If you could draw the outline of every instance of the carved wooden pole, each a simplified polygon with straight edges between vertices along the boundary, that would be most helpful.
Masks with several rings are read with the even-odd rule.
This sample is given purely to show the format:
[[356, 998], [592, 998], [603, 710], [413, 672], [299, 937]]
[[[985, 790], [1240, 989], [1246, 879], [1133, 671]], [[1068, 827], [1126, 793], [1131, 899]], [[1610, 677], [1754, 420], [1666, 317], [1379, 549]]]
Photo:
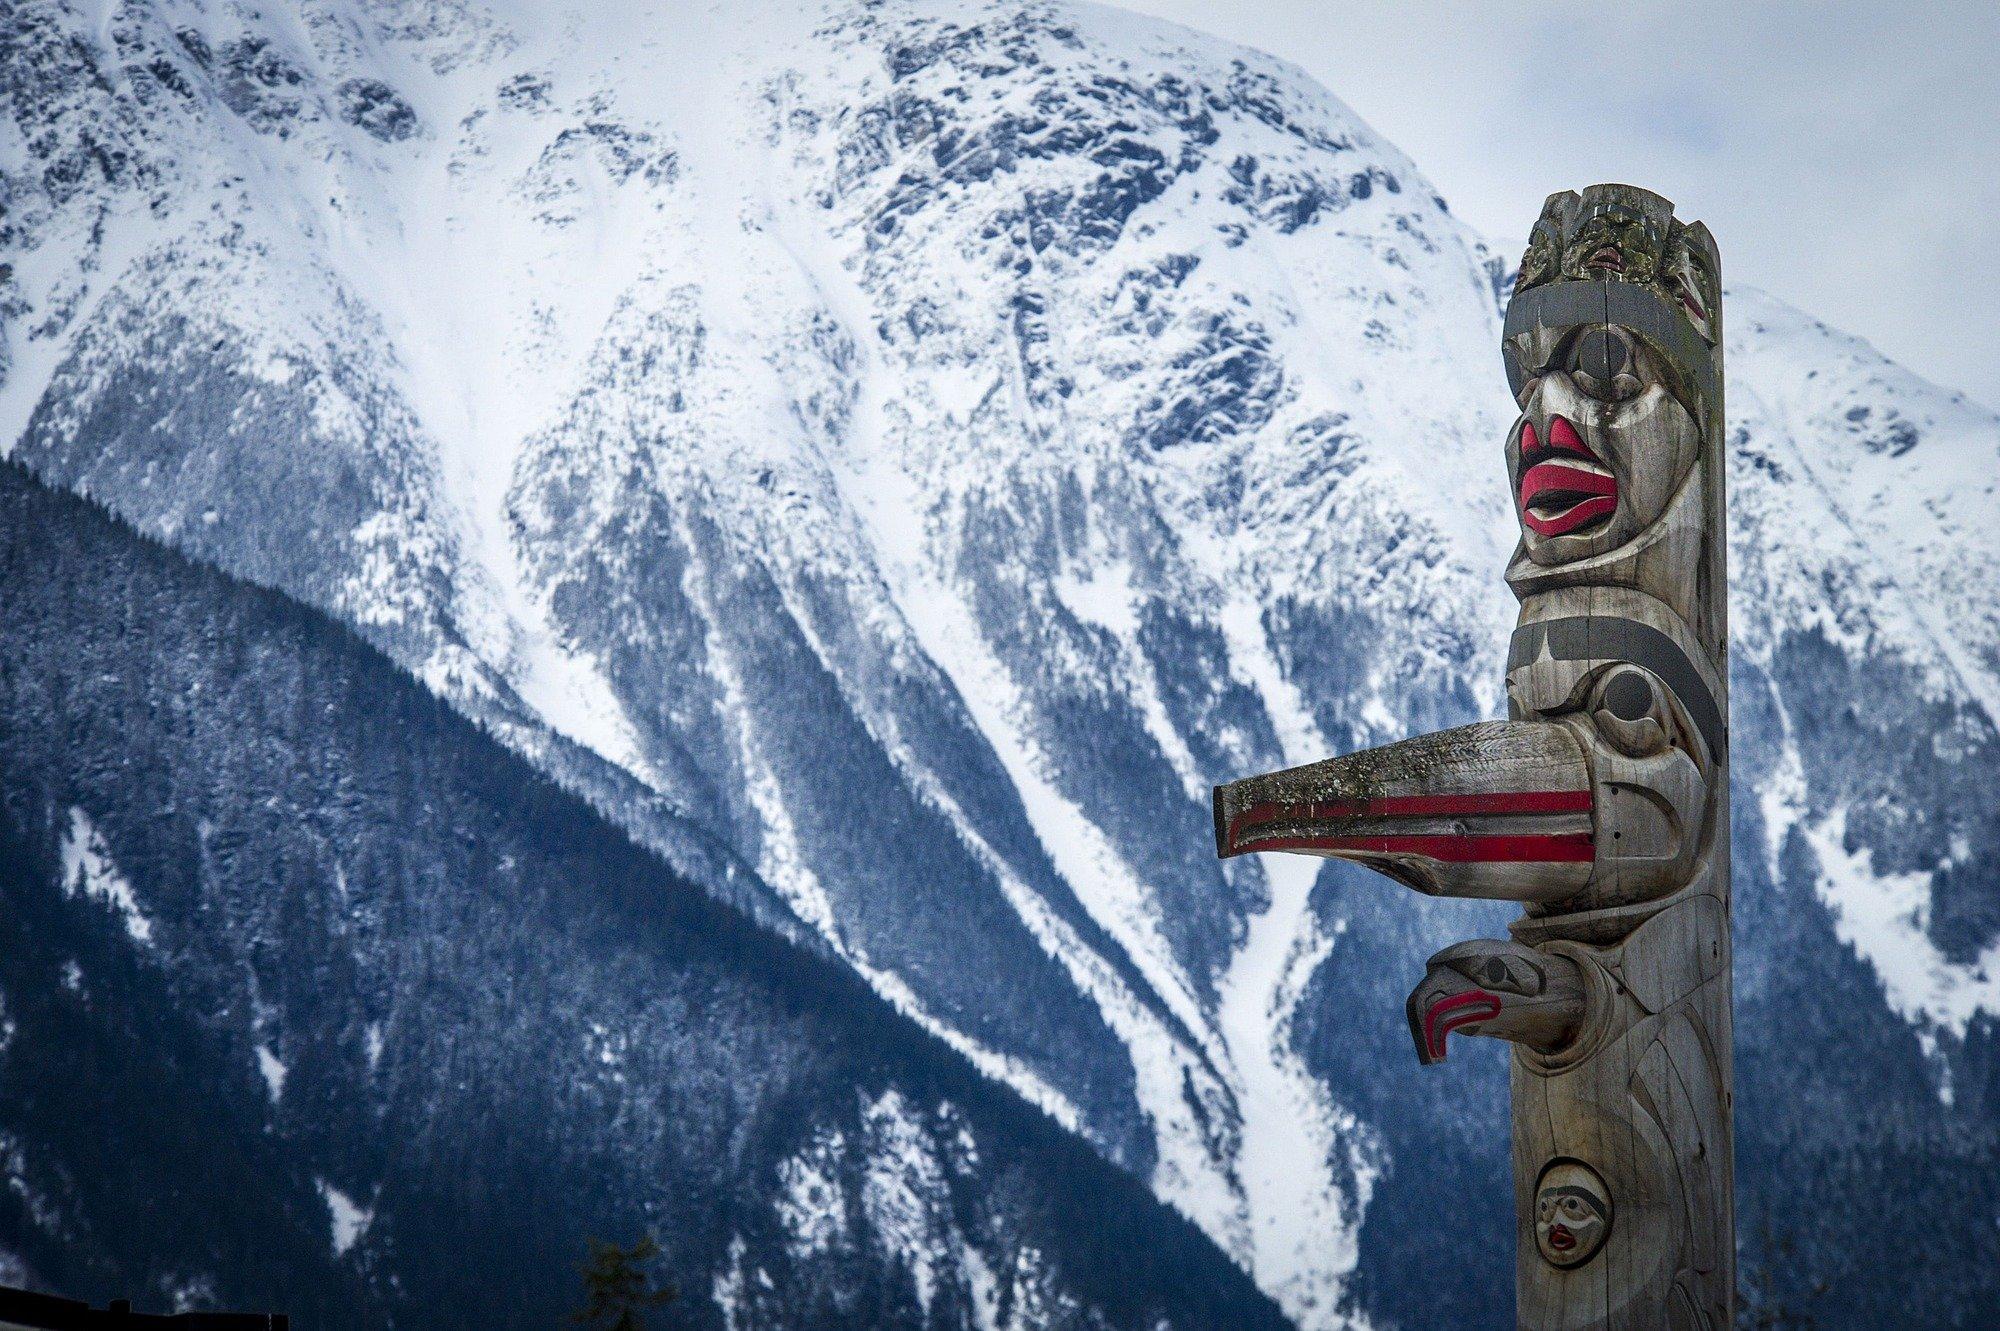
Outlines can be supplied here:
[[1443, 1061], [1450, 1032], [1511, 1040], [1518, 1319], [1523, 1328], [1730, 1328], [1734, 1280], [1723, 374], [1718, 253], [1705, 227], [1677, 222], [1670, 201], [1631, 186], [1603, 185], [1550, 197], [1532, 233], [1504, 326], [1503, 356], [1520, 411], [1505, 448], [1523, 538], [1505, 576], [1523, 606], [1508, 656], [1509, 721], [1476, 724], [1221, 787], [1214, 800], [1219, 854], [1287, 850], [1355, 860], [1427, 894], [1521, 900], [1510, 941], [1468, 941], [1432, 956], [1406, 1010], [1421, 1062]]

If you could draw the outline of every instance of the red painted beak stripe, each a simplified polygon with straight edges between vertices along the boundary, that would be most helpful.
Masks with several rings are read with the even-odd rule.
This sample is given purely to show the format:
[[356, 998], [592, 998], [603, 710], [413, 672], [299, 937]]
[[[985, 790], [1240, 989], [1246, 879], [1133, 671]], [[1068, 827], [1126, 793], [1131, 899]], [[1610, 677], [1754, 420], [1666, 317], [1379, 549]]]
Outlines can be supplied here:
[[1457, 794], [1385, 796], [1356, 800], [1330, 800], [1295, 803], [1264, 802], [1243, 811], [1231, 823], [1232, 840], [1243, 829], [1286, 818], [1382, 817], [1586, 813], [1592, 809], [1592, 793], [1588, 790], [1481, 792]]
[[[1591, 862], [1594, 858], [1594, 838], [1590, 833], [1528, 834], [1445, 833], [1352, 835], [1333, 831], [1257, 837], [1257, 829], [1271, 824], [1370, 818], [1381, 819], [1474, 816], [1589, 814], [1593, 804], [1590, 790], [1563, 790], [1394, 796], [1349, 801], [1263, 802], [1245, 809], [1229, 821], [1227, 853], [1292, 850], [1347, 851], [1388, 855], [1419, 855], [1443, 862]], [[1247, 836], [1255, 841], [1247, 848], [1243, 843]]]
[[1432, 1061], [1442, 1061], [1446, 1056], [1446, 1040], [1452, 1030], [1488, 1020], [1498, 1015], [1502, 1007], [1499, 997], [1487, 991], [1477, 989], [1442, 998], [1432, 1003], [1426, 1011], [1424, 1022], [1426, 1049]]
[[1594, 862], [1594, 837], [1589, 833], [1538, 835], [1488, 835], [1466, 834], [1342, 836], [1304, 835], [1274, 837], [1247, 848], [1256, 851], [1341, 851], [1384, 856], [1410, 855], [1447, 863]]

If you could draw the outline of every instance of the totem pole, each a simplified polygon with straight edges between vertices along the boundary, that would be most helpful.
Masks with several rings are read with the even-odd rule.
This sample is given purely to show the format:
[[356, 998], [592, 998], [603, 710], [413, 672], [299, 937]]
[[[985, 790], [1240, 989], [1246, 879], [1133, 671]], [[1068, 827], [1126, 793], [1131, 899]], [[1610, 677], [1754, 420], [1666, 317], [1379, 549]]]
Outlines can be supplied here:
[[1505, 575], [1522, 608], [1506, 663], [1509, 721], [1475, 724], [1217, 788], [1214, 801], [1219, 854], [1288, 850], [1356, 861], [1426, 894], [1520, 900], [1510, 939], [1464, 942], [1432, 956], [1406, 1007], [1419, 1061], [1442, 1062], [1450, 1033], [1510, 1040], [1519, 1325], [1525, 1328], [1730, 1328], [1734, 1278], [1724, 465], [1719, 261], [1707, 228], [1676, 221], [1670, 201], [1627, 185], [1552, 195], [1534, 228], [1504, 324], [1503, 357], [1520, 412], [1505, 446], [1522, 539]]

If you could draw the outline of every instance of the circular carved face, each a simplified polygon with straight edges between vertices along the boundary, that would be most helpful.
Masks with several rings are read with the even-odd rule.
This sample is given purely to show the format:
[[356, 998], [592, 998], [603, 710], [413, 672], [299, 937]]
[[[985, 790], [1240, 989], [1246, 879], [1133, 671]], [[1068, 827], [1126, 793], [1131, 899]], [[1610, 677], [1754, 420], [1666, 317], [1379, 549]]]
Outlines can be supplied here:
[[1531, 372], [1521, 388], [1521, 416], [1508, 440], [1508, 457], [1527, 554], [1538, 565], [1560, 565], [1622, 547], [1658, 522], [1692, 469], [1700, 448], [1699, 425], [1671, 390], [1661, 356], [1642, 339], [1617, 325], [1586, 325], [1571, 330], [1550, 348], [1548, 358]]
[[1603, 1246], [1611, 1226], [1612, 1206], [1608, 1191], [1598, 1173], [1578, 1161], [1555, 1161], [1544, 1170], [1537, 1188], [1535, 1228], [1537, 1247], [1543, 1259], [1560, 1268], [1574, 1268], [1588, 1261]]

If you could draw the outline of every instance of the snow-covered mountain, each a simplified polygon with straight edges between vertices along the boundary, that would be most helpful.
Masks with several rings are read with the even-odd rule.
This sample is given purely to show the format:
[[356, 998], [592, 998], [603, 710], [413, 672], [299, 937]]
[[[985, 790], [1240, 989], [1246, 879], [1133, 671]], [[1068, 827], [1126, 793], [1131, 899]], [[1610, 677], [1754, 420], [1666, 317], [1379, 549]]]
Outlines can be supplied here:
[[583, 1301], [578, 1262], [590, 1237], [659, 1234], [681, 1326], [1282, 1327], [1280, 1312], [1198, 1230], [1080, 1142], [878, 1002], [848, 968], [774, 938], [671, 872], [352, 636], [288, 599], [197, 566], [0, 462], [0, 561], [10, 592], [0, 636], [0, 921], [0, 1232], [8, 1277], [161, 1305], [283, 1307], [304, 1327], [551, 1327]]
[[[1189, 1216], [1302, 1326], [1479, 1324], [1504, 1319], [1510, 1253], [1501, 1050], [1419, 1076], [1403, 1045], [1401, 998], [1431, 948], [1496, 928], [1502, 911], [1417, 900], [1365, 875], [1280, 861], [1219, 868], [1207, 832], [1209, 783], [1496, 712], [1511, 603], [1498, 576], [1512, 539], [1499, 446], [1510, 414], [1496, 347], [1507, 260], [1460, 226], [1410, 162], [1298, 71], [1271, 59], [1115, 11], [1074, 4], [204, 4], [18, 8], [7, 17], [1, 447], [178, 549], [336, 615], [714, 895], [825, 956]], [[1974, 777], [2000, 756], [2000, 421], [1755, 291], [1729, 293], [1738, 844], [1740, 1189], [1751, 1296], [1857, 1326], [1890, 1310], [1942, 1325], [1999, 1296], [2000, 813]], [[1884, 1191], [1948, 1224], [1889, 1280], [1871, 1221]]]

